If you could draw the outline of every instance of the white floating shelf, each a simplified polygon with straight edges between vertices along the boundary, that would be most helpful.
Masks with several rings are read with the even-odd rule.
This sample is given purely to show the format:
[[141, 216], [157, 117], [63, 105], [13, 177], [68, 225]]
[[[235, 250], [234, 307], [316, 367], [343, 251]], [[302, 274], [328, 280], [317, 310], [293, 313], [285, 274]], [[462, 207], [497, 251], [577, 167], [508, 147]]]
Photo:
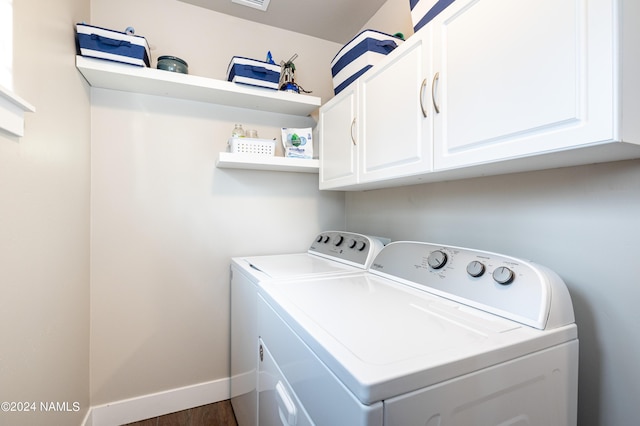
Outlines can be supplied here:
[[271, 156], [265, 156], [224, 152], [220, 152], [218, 160], [216, 164], [218, 168], [228, 168], [271, 171], [296, 172], [309, 173], [319, 173], [319, 160], [315, 159], [304, 159], [290, 158]]
[[12, 135], [20, 137], [24, 135], [24, 116], [25, 112], [35, 112], [35, 107], [34, 107], [11, 91], [7, 90], [0, 84], [0, 130], [4, 130]]
[[321, 101], [319, 97], [247, 86], [226, 81], [179, 73], [118, 63], [105, 60], [76, 56], [76, 66], [92, 87], [191, 100], [263, 111], [302, 116], [307, 116], [320, 107]]

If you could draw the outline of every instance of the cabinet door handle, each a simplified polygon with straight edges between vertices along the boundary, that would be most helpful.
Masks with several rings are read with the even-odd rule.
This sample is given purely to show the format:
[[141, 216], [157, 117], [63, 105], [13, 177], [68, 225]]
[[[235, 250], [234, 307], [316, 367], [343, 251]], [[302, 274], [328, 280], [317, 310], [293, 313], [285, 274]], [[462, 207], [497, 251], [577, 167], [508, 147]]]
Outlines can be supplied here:
[[435, 89], [436, 83], [439, 79], [439, 72], [436, 72], [433, 79], [432, 84], [432, 100], [435, 112], [438, 113], [440, 112], [439, 107], [436, 102], [435, 93]]
[[354, 129], [356, 121], [356, 118], [355, 118], [352, 120], [350, 132], [351, 136], [351, 138], [353, 145], [357, 145], [356, 142], [356, 140], [354, 136]]
[[423, 101], [424, 99], [424, 90], [426, 86], [427, 83], [427, 79], [425, 78], [422, 83], [421, 85], [420, 92], [420, 105], [422, 113], [425, 118], [427, 117], [427, 112], [425, 109]]

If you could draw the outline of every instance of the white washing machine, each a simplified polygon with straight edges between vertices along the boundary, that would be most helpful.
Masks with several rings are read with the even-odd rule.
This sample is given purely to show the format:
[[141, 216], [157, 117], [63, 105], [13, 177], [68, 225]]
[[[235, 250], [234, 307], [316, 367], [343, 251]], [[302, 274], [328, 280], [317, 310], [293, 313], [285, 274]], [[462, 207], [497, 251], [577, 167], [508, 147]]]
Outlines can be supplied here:
[[348, 276], [330, 276], [259, 283], [257, 332], [260, 337], [260, 382], [258, 388], [270, 388], [270, 394], [259, 392], [260, 426], [286, 425], [351, 426], [434, 426], [519, 425], [560, 426], [575, 425], [577, 416], [578, 342], [571, 299], [564, 283], [555, 273], [540, 265], [503, 255], [470, 249], [415, 242], [395, 242], [384, 247], [367, 273]]
[[[254, 426], [258, 424], [258, 377], [259, 337], [257, 329], [257, 287], [259, 283], [275, 281], [304, 280], [316, 277], [341, 276], [359, 274], [363, 274], [388, 240], [354, 233], [338, 231], [326, 231], [315, 237], [307, 252], [290, 254], [232, 258], [231, 266], [231, 383], [230, 387], [232, 404], [239, 426]], [[263, 374], [262, 384], [263, 402], [276, 395], [283, 385], [268, 379], [274, 375], [266, 370]]]

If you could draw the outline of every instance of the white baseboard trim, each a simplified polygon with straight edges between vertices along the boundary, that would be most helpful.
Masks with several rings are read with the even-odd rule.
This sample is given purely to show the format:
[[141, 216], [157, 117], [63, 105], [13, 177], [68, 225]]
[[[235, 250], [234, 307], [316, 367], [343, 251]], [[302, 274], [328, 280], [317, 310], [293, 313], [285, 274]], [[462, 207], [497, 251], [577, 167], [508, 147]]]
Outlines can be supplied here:
[[142, 396], [93, 407], [87, 413], [82, 426], [118, 426], [179, 411], [225, 400], [230, 398], [229, 378], [221, 379]]
[[81, 424], [81, 426], [93, 426], [92, 417], [92, 412], [91, 407], [87, 412]]

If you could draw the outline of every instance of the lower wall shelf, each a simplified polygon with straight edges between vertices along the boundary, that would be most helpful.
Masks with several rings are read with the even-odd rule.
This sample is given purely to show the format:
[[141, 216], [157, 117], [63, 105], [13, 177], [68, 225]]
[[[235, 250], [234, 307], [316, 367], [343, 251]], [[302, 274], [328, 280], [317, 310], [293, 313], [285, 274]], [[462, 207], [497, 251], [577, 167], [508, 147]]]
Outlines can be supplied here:
[[306, 159], [290, 158], [270, 156], [263, 156], [242, 154], [225, 152], [220, 152], [216, 166], [219, 168], [227, 168], [255, 170], [291, 172], [312, 173], [319, 174], [319, 160], [315, 159]]

